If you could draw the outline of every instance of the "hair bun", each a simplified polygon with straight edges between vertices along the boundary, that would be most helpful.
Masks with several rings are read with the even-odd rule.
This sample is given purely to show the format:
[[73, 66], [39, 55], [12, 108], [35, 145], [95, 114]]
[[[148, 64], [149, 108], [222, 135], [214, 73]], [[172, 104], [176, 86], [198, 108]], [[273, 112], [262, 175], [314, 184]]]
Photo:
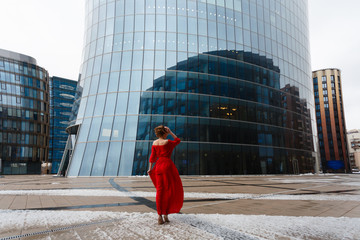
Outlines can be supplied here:
[[161, 126], [157, 126], [154, 130], [155, 134], [157, 137], [161, 137], [165, 135], [166, 133], [167, 135], [167, 132], [164, 125], [159, 125]]

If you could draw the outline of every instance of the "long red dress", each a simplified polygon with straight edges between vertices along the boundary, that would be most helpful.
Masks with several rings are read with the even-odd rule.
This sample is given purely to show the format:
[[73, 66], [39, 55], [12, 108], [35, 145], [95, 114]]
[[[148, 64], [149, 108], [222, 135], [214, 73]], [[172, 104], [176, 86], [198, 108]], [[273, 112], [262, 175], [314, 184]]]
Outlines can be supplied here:
[[184, 195], [182, 183], [177, 169], [175, 165], [171, 159], [171, 155], [173, 150], [180, 142], [180, 138], [175, 138], [174, 141], [168, 139], [168, 143], [164, 145], [152, 145], [152, 152], [149, 161], [153, 163], [156, 162], [156, 163], [152, 170], [149, 174], [152, 181], [156, 189], [156, 201], [157, 211], [159, 215], [165, 215], [173, 213], [178, 213], [182, 207], [183, 203]]

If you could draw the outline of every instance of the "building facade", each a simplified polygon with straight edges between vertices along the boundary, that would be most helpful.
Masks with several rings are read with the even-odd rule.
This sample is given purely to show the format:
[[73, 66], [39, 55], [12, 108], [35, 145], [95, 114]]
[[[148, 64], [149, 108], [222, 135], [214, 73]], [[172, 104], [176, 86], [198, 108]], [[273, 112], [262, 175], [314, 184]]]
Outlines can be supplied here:
[[17, 53], [0, 49], [0, 144], [0, 156], [2, 168], [2, 174], [39, 174], [41, 171], [41, 164], [47, 161], [49, 146], [49, 81], [48, 72], [44, 69], [38, 66], [35, 59], [31, 57]]
[[323, 69], [321, 70], [313, 71], [314, 96], [316, 109], [316, 114], [319, 142], [322, 167], [324, 172], [349, 172], [350, 170], [348, 155], [347, 144], [345, 120], [342, 93], [341, 80], [342, 82], [340, 69]]
[[154, 138], [153, 127], [162, 124], [169, 126], [183, 141], [174, 151], [174, 161], [181, 174], [253, 174], [314, 172], [318, 169], [316, 149], [317, 142], [312, 80], [311, 75], [309, 47], [307, 0], [282, 1], [242, 0], [87, 0], [86, 5], [86, 28], [83, 59], [79, 88], [82, 92], [76, 122], [76, 141], [67, 171], [67, 176], [113, 176], [146, 174], [151, 145]]
[[349, 160], [351, 168], [355, 170], [359, 171], [360, 167], [360, 130], [358, 129], [354, 129], [347, 132], [347, 137], [349, 156]]
[[69, 119], [71, 115], [76, 91], [77, 81], [62, 78], [54, 76], [50, 78], [50, 131], [49, 154], [49, 161], [51, 164], [51, 173], [57, 173], [58, 171], [59, 165], [62, 158], [68, 136], [65, 130], [69, 125]]

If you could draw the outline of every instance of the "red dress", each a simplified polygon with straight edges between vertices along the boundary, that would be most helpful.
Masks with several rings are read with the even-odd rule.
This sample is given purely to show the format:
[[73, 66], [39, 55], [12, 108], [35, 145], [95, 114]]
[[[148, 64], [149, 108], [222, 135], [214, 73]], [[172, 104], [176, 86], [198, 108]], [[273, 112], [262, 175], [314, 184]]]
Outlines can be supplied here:
[[168, 139], [168, 143], [164, 145], [152, 145], [152, 152], [150, 158], [151, 163], [157, 162], [156, 163], [149, 175], [156, 189], [156, 201], [157, 211], [159, 215], [165, 215], [173, 213], [178, 213], [182, 207], [183, 203], [184, 195], [182, 183], [177, 169], [175, 165], [171, 159], [171, 155], [173, 150], [180, 142], [180, 138], [175, 138], [174, 141]]

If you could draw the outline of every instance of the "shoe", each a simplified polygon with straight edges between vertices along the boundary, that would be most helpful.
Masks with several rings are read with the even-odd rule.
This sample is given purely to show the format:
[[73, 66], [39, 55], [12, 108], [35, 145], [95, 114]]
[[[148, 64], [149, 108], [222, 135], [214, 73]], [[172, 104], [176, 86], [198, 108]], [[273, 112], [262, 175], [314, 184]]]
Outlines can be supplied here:
[[160, 225], [164, 224], [164, 222], [162, 216], [159, 216], [158, 219], [158, 224]]
[[167, 215], [164, 216], [164, 220], [167, 224], [168, 223], [170, 222]]

